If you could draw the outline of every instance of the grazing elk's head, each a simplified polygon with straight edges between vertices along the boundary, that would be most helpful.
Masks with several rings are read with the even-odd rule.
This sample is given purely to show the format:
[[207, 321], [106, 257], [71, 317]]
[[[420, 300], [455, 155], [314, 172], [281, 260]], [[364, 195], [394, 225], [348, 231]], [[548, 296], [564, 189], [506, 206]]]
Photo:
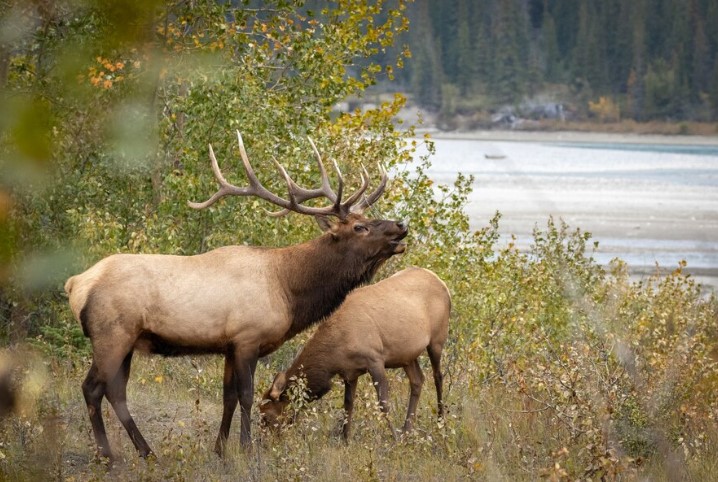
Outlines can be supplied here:
[[260, 423], [262, 427], [271, 429], [277, 431], [282, 424], [292, 421], [284, 416], [284, 411], [290, 401], [285, 392], [287, 381], [286, 372], [279, 372], [275, 377], [270, 387], [265, 393], [262, 401], [259, 406], [260, 412]]
[[[259, 197], [281, 208], [281, 210], [268, 214], [276, 217], [286, 215], [291, 211], [301, 214], [313, 215], [323, 231], [330, 234], [333, 241], [341, 244], [347, 254], [353, 253], [370, 260], [381, 262], [396, 254], [404, 253], [406, 246], [403, 240], [408, 235], [408, 222], [404, 221], [378, 220], [366, 218], [363, 213], [382, 196], [387, 184], [387, 172], [381, 167], [382, 178], [376, 189], [368, 195], [364, 195], [369, 185], [369, 175], [365, 168], [361, 176], [362, 183], [359, 189], [345, 200], [342, 200], [344, 181], [336, 161], [332, 162], [338, 177], [338, 188], [336, 193], [330, 185], [328, 176], [320, 155], [313, 141], [309, 140], [316, 157], [321, 176], [321, 187], [313, 189], [306, 189], [299, 186], [291, 179], [284, 168], [275, 159], [275, 164], [282, 175], [288, 187], [288, 200], [271, 192], [260, 183], [249, 162], [241, 135], [237, 132], [240, 154], [249, 183], [248, 187], [238, 187], [231, 184], [225, 179], [219, 167], [211, 145], [209, 147], [212, 169], [220, 185], [220, 189], [206, 201], [201, 203], [189, 202], [190, 208], [201, 209], [208, 207], [224, 196], [230, 195]], [[322, 207], [305, 206], [301, 203], [320, 197], [324, 197], [331, 201], [330, 205]]]

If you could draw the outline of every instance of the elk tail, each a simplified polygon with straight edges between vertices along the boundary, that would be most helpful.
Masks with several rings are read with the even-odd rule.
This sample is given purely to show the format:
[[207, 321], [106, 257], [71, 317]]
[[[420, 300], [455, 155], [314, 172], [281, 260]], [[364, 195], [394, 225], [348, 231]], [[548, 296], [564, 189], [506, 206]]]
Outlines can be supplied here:
[[68, 296], [71, 294], [73, 285], [74, 283], [74, 276], [70, 277], [70, 279], [69, 277], [64, 286], [65, 291]]
[[89, 337], [88, 320], [89, 316], [88, 311], [91, 296], [84, 290], [78, 288], [73, 295], [73, 288], [75, 288], [76, 280], [77, 276], [72, 276], [65, 282], [64, 289], [69, 298], [71, 309], [75, 317], [80, 323], [85, 337]]

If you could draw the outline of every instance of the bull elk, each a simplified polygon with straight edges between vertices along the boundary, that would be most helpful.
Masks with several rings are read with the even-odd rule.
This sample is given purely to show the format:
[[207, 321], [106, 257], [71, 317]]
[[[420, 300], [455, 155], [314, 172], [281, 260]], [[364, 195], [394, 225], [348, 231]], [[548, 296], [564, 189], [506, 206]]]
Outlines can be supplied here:
[[[250, 417], [254, 387], [253, 378], [258, 358], [273, 352], [284, 342], [331, 313], [353, 288], [369, 281], [387, 258], [404, 251], [408, 226], [405, 222], [368, 219], [362, 213], [384, 193], [387, 181], [386, 170], [377, 188], [365, 197], [369, 179], [364, 170], [361, 187], [346, 200], [342, 200], [344, 182], [337, 165], [338, 189], [333, 191], [318, 151], [310, 139], [321, 175], [321, 188], [302, 189], [289, 177], [283, 167], [275, 162], [287, 185], [288, 200], [266, 189], [255, 176], [238, 131], [240, 155], [249, 186], [241, 187], [230, 184], [223, 176], [211, 146], [209, 152], [212, 169], [220, 187], [206, 202], [188, 204], [195, 209], [206, 208], [225, 196], [254, 196], [270, 202], [282, 210], [270, 214], [279, 216], [292, 212], [315, 216], [324, 234], [310, 241], [283, 248], [227, 246], [194, 256], [118, 254], [103, 259], [81, 274], [69, 278], [65, 285], [72, 311], [92, 345], [93, 361], [82, 387], [99, 455], [113, 459], [100, 410], [103, 397], [107, 398], [141, 456], [148, 456], [153, 452], [133, 420], [126, 403], [126, 390], [133, 353], [137, 351], [168, 356], [191, 354], [221, 354], [225, 356], [223, 388], [223, 415], [214, 451], [222, 456], [236, 407], [239, 402], [241, 418], [240, 441], [244, 446], [250, 443]], [[326, 206], [308, 206], [301, 203], [323, 197], [331, 202]]]
[[448, 327], [451, 304], [450, 294], [445, 284], [431, 271], [419, 268], [408, 268], [380, 282], [354, 290], [343, 303], [318, 329], [286, 372], [278, 373], [269, 389], [265, 392], [260, 408], [264, 425], [276, 426], [283, 416], [283, 412], [290, 401], [291, 388], [298, 385], [298, 379], [303, 376], [306, 381], [301, 395], [311, 400], [320, 398], [330, 390], [332, 377], [338, 376], [343, 379], [345, 387], [344, 401], [345, 417], [343, 436], [346, 441], [350, 431], [354, 400], [358, 376], [368, 372], [372, 378], [378, 395], [380, 409], [386, 416], [388, 412], [388, 385], [385, 368], [403, 368], [410, 382], [410, 396], [403, 430], [408, 432], [412, 428], [419, 397], [424, 379], [417, 357], [426, 349], [432, 366], [437, 398], [439, 416], [443, 416], [441, 356], [448, 334]]

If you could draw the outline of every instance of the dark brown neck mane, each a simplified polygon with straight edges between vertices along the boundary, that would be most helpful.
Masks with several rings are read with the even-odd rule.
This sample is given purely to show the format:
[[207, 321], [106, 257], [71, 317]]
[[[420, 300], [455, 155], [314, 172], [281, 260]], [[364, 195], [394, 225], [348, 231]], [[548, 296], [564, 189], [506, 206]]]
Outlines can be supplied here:
[[283, 268], [287, 273], [285, 288], [290, 301], [293, 315], [292, 324], [284, 339], [287, 340], [329, 315], [342, 303], [349, 292], [358, 286], [368, 283], [385, 260], [385, 258], [376, 256], [372, 257], [348, 249], [340, 242], [334, 241], [329, 233], [320, 237], [287, 250]]

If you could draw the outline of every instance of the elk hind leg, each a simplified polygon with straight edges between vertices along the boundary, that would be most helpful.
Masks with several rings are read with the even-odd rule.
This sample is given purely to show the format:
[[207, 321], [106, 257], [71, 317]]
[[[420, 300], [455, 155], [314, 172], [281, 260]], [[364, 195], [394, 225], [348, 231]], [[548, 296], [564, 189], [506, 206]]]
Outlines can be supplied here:
[[131, 350], [125, 357], [119, 370], [116, 375], [107, 386], [106, 396], [113, 408], [118, 418], [128, 433], [136, 449], [142, 457], [146, 457], [152, 454], [152, 450], [142, 435], [137, 426], [128, 409], [126, 401], [126, 388], [128, 382], [133, 352]]
[[441, 371], [441, 358], [443, 346], [439, 345], [429, 345], [427, 350], [431, 363], [436, 391], [438, 415], [441, 419], [444, 415], [443, 392], [443, 375]]
[[99, 369], [94, 361], [82, 385], [83, 394], [87, 405], [90, 420], [98, 452], [101, 457], [105, 457], [112, 460], [113, 456], [109, 444], [101, 411], [101, 404], [106, 392], [106, 383], [100, 378]]
[[107, 396], [109, 401], [117, 393], [115, 379], [121, 376], [122, 365], [127, 355], [131, 350], [132, 343], [129, 339], [123, 340], [120, 335], [108, 338], [113, 340], [113, 344], [109, 349], [107, 345], [98, 345], [93, 342], [93, 363], [82, 386], [99, 455], [114, 460], [108, 441], [101, 410], [102, 398]]
[[418, 403], [424, 380], [424, 376], [418, 361], [416, 359], [404, 368], [410, 383], [410, 393], [406, 418], [403, 428], [404, 433], [412, 429]]

